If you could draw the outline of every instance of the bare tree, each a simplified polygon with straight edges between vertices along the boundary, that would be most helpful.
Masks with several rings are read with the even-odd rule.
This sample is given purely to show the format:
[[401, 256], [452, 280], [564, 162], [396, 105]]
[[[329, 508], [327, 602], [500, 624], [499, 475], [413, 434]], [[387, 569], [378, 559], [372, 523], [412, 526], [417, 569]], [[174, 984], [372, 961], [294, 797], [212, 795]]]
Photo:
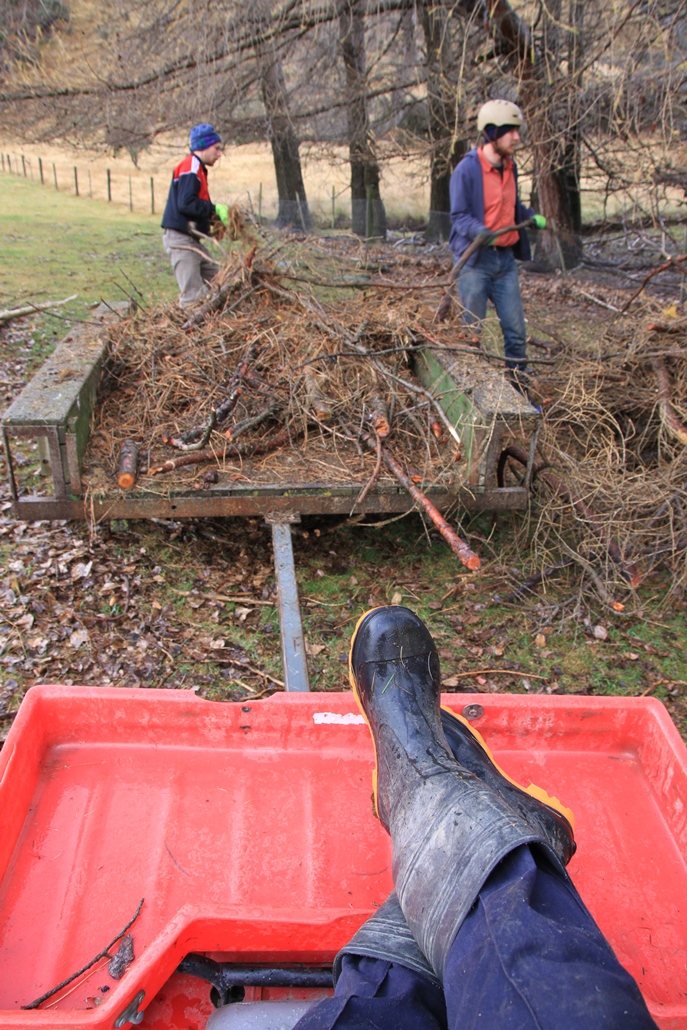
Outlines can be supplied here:
[[351, 174], [352, 231], [360, 236], [386, 237], [386, 215], [380, 192], [380, 173], [370, 134], [367, 104], [365, 64], [364, 13], [363, 0], [337, 0], [340, 45], [346, 76], [348, 139]]
[[427, 92], [427, 129], [430, 154], [430, 189], [429, 214], [426, 235], [429, 240], [447, 240], [451, 231], [449, 185], [453, 166], [467, 151], [464, 138], [457, 139], [456, 131], [463, 118], [456, 82], [451, 81], [451, 43], [449, 9], [441, 0], [422, 0], [421, 19], [424, 36]]
[[309, 232], [312, 225], [303, 179], [299, 150], [299, 143], [290, 114], [287, 92], [281, 57], [273, 48], [258, 41], [256, 45], [256, 55], [260, 72], [262, 96], [265, 108], [268, 138], [271, 146], [276, 176], [279, 203], [276, 223], [277, 227], [296, 226]]

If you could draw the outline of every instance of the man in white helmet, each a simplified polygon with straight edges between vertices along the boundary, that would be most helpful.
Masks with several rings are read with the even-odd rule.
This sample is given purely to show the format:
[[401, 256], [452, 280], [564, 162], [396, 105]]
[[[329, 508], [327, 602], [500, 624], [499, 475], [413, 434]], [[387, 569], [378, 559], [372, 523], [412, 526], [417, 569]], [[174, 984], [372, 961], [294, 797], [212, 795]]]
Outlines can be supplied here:
[[513, 156], [520, 141], [519, 130], [524, 120], [520, 107], [509, 101], [498, 99], [484, 103], [478, 114], [478, 129], [482, 136], [482, 143], [466, 155], [455, 168], [450, 183], [451, 215], [452, 226], [449, 243], [456, 261], [475, 238], [482, 237], [485, 244], [472, 255], [459, 275], [458, 284], [459, 296], [464, 309], [463, 324], [479, 326], [485, 317], [488, 299], [494, 304], [504, 337], [504, 351], [509, 377], [525, 393], [530, 372], [527, 368], [525, 320], [519, 286], [516, 260], [529, 260], [531, 256], [527, 233], [521, 230], [494, 237], [496, 231], [534, 218], [537, 228], [545, 228], [546, 219], [522, 204], [518, 196], [517, 169]]

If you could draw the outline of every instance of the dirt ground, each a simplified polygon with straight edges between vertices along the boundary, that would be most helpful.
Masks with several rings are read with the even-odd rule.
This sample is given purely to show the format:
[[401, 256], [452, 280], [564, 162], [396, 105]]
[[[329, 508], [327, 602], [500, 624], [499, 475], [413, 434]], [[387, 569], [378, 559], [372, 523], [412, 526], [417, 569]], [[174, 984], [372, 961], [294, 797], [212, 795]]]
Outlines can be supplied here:
[[[191, 689], [212, 700], [255, 699], [282, 688], [276, 591], [269, 529], [257, 519], [84, 523], [20, 523], [13, 518], [3, 462], [0, 490], [0, 546], [4, 560], [0, 584], [0, 716], [4, 738], [26, 688], [40, 682]], [[529, 571], [522, 515], [482, 516], [461, 521], [467, 540], [484, 558], [478, 574], [467, 574], [416, 513], [384, 524], [371, 520], [306, 519], [295, 531], [295, 551], [313, 689], [345, 690], [348, 637], [361, 611], [375, 603], [405, 603], [427, 619], [439, 647], [446, 690], [655, 695], [664, 701], [687, 740], [684, 602], [674, 598], [668, 611], [660, 602], [669, 575], [666, 569], [654, 569], [630, 615], [616, 616], [580, 589], [579, 580], [564, 572], [556, 583], [517, 594]], [[656, 246], [639, 240], [628, 262], [625, 237], [586, 246], [587, 263], [571, 275], [522, 273], [522, 283], [531, 334], [545, 338], [550, 350], [530, 348], [538, 366], [544, 405], [551, 344], [564, 337], [571, 323], [585, 327], [590, 346], [656, 261]], [[25, 318], [0, 327], [0, 383], [7, 405], [35, 370], [28, 363], [33, 322]], [[681, 303], [679, 274], [653, 283], [653, 303], [659, 311]]]

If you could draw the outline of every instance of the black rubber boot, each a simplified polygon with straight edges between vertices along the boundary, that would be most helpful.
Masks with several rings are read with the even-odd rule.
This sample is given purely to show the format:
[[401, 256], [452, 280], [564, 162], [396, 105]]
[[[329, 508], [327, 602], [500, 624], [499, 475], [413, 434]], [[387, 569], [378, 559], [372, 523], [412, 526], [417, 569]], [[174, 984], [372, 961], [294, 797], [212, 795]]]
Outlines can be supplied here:
[[396, 892], [392, 891], [384, 903], [362, 926], [350, 941], [336, 956], [333, 967], [333, 977], [335, 985], [340, 975], [344, 955], [365, 956], [397, 963], [422, 975], [439, 987], [441, 984], [427, 960], [420, 950], [409, 928], [400, 906]]
[[562, 864], [566, 866], [575, 852], [577, 846], [574, 837], [574, 817], [572, 811], [564, 806], [558, 799], [547, 794], [545, 790], [533, 784], [525, 788], [509, 777], [498, 765], [480, 734], [461, 716], [442, 707], [441, 712], [442, 726], [448, 746], [456, 760], [497, 792], [548, 842]]
[[523, 813], [514, 809], [499, 792], [456, 761], [447, 744], [442, 726], [439, 702], [440, 676], [439, 663], [433, 639], [420, 619], [404, 607], [392, 606], [370, 610], [358, 623], [350, 647], [350, 677], [355, 696], [371, 730], [375, 749], [374, 798], [379, 819], [392, 836], [394, 881], [400, 905], [411, 932], [439, 978], [443, 977], [444, 965], [451, 943], [489, 874], [508, 853], [523, 844], [538, 843], [548, 852], [552, 863], [563, 872], [558, 856], [538, 825], [532, 825]]

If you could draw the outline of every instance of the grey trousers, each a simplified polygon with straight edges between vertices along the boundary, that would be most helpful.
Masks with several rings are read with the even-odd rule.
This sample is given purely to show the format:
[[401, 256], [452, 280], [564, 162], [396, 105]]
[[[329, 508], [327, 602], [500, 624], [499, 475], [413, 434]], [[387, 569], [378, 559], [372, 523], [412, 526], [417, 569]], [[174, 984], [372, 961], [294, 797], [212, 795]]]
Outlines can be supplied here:
[[186, 307], [208, 292], [208, 284], [218, 271], [219, 267], [202, 243], [189, 235], [172, 229], [165, 229], [163, 235], [163, 245], [170, 259], [179, 288], [181, 292], [179, 302], [180, 307]]

